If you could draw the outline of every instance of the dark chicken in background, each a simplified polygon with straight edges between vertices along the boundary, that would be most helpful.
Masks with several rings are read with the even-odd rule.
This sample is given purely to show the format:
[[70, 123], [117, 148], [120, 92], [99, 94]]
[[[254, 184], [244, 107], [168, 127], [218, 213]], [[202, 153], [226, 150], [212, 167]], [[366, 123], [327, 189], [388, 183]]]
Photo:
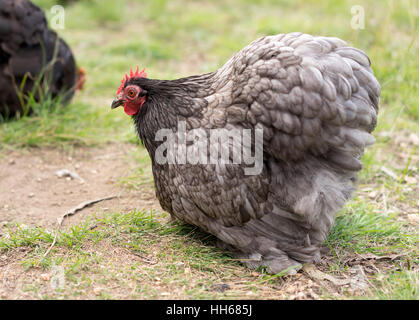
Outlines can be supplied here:
[[[64, 105], [70, 101], [76, 89], [82, 87], [84, 81], [85, 73], [83, 69], [77, 69], [74, 57], [68, 45], [53, 31], [48, 28], [44, 12], [38, 7], [27, 0], [0, 0], [0, 114], [7, 117], [24, 112], [17, 93], [23, 81], [24, 86], [21, 94], [26, 94], [32, 90], [38, 78], [43, 77], [42, 82], [48, 82], [48, 92], [54, 97], [61, 94]], [[40, 97], [34, 91], [36, 99]]]
[[[375, 142], [371, 133], [376, 126], [380, 88], [371, 68], [369, 58], [360, 50], [350, 47], [342, 40], [330, 37], [319, 37], [298, 33], [263, 37], [253, 42], [235, 55], [220, 69], [211, 73], [171, 81], [147, 79], [143, 72], [132, 73], [123, 79], [111, 108], [123, 105], [126, 113], [132, 116], [140, 138], [150, 154], [157, 196], [163, 209], [179, 220], [195, 225], [217, 237], [220, 246], [231, 251], [251, 268], [266, 266], [269, 272], [276, 273], [286, 270], [293, 272], [306, 262], [318, 262], [321, 257], [320, 251], [334, 222], [336, 212], [341, 209], [354, 191], [357, 172], [363, 167], [360, 160], [365, 147]], [[263, 171], [256, 175], [245, 175], [246, 164], [160, 164], [156, 158], [156, 151], [163, 142], [155, 139], [158, 129], [166, 128], [177, 131], [179, 121], [185, 121], [188, 129], [263, 129]]]

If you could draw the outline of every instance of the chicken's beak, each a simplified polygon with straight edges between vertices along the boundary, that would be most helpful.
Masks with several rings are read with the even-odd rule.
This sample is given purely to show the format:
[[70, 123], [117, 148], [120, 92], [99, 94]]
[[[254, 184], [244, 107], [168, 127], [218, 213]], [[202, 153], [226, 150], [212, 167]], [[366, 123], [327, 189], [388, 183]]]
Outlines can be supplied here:
[[124, 104], [125, 100], [119, 98], [115, 98], [117, 99], [114, 99], [111, 105], [111, 109], [117, 108], [118, 107]]

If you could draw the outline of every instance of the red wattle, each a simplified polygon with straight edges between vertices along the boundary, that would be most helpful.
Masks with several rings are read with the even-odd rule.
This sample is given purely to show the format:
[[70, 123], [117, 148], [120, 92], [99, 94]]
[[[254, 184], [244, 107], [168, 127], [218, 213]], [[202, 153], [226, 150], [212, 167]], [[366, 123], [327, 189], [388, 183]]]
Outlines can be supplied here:
[[141, 107], [145, 102], [146, 98], [145, 96], [141, 97], [137, 103], [136, 104], [127, 102], [124, 105], [124, 110], [127, 115], [133, 115], [137, 114]]
[[136, 115], [134, 114], [138, 113], [139, 109], [137, 106], [134, 106], [126, 104], [124, 106], [124, 111], [126, 114], [131, 116], [132, 115]]

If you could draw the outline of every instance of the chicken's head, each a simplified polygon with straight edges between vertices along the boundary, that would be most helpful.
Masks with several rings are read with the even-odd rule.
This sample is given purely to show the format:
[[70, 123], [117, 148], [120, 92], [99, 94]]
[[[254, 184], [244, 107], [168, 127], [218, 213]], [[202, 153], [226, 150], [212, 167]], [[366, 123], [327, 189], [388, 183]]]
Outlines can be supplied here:
[[146, 94], [147, 92], [135, 84], [130, 82], [138, 78], [146, 78], [145, 68], [140, 73], [138, 65], [135, 74], [131, 68], [130, 75], [126, 74], [122, 80], [117, 92], [117, 98], [113, 100], [111, 107], [113, 109], [123, 105], [125, 113], [129, 115], [134, 115], [138, 113], [141, 107], [146, 101]]

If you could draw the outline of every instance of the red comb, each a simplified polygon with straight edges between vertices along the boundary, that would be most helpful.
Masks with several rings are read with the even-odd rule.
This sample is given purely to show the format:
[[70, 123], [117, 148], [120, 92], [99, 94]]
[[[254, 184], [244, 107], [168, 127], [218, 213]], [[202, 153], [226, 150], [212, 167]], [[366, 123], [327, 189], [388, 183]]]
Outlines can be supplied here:
[[138, 78], [145, 77], [147, 76], [145, 72], [145, 67], [140, 73], [139, 71], [139, 67], [138, 65], [134, 74], [132, 67], [130, 71], [130, 75], [126, 74], [125, 75], [121, 81], [121, 84], [118, 89], [117, 94], [118, 96], [124, 87], [126, 82], [132, 79]]

